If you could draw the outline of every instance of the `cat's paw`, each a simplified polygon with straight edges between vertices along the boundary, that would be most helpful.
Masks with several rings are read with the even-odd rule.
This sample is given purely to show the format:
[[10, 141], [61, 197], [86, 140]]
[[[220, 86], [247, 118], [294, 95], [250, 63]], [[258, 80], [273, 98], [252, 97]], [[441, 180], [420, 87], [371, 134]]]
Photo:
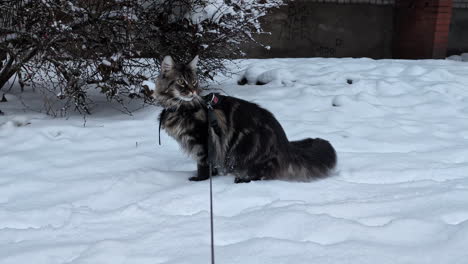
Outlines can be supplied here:
[[194, 177], [190, 177], [189, 180], [190, 181], [203, 181], [209, 179], [209, 177], [205, 176], [192, 176]]
[[236, 177], [235, 176], [234, 183], [238, 184], [236, 183], [248, 183], [252, 180], [246, 178]]

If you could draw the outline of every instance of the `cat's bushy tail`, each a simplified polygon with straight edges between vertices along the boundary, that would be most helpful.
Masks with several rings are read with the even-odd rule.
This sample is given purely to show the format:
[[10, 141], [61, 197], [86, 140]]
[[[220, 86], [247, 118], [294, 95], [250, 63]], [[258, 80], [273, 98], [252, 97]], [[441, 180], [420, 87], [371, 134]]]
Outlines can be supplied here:
[[318, 138], [312, 139], [312, 137], [297, 141], [291, 141], [289, 144], [289, 160], [290, 164], [288, 167], [288, 176], [293, 180], [301, 180], [305, 181], [316, 178], [325, 177], [331, 173], [335, 167], [337, 162], [337, 156], [335, 151], [331, 144], [326, 140]]

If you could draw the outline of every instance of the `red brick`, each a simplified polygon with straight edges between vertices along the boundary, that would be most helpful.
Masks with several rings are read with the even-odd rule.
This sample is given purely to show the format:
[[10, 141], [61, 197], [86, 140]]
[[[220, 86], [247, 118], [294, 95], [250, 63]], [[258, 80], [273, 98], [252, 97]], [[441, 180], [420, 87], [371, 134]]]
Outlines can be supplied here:
[[450, 27], [448, 26], [451, 24], [451, 20], [436, 20], [435, 23], [435, 25], [442, 26]]
[[[402, 15], [395, 17], [401, 26], [398, 30], [395, 47], [396, 56], [416, 58], [442, 58], [445, 56], [448, 43], [448, 34], [449, 34], [452, 11], [452, 0], [396, 0], [397, 9], [402, 10]], [[411, 2], [413, 8], [409, 8]]]
[[448, 39], [449, 32], [448, 31], [442, 32], [438, 31], [440, 32], [434, 32], [434, 39]]
[[448, 10], [454, 5], [450, 4], [440, 4], [436, 6], [439, 8], [443, 8], [444, 10]]
[[448, 38], [448, 31], [435, 31], [434, 34], [435, 37], [440, 38], [444, 38], [442, 37]]
[[442, 6], [452, 6], [453, 2], [454, 1], [448, 0], [440, 0], [442, 1], [438, 1], [437, 4], [437, 5]]
[[435, 28], [435, 32], [449, 32], [450, 29], [449, 25], [441, 24], [436, 24]]
[[438, 39], [434, 40], [433, 44], [436, 45], [444, 44], [445, 45], [448, 43], [448, 39]]
[[439, 51], [443, 53], [445, 53], [447, 48], [447, 45], [443, 46], [437, 47], [433, 47], [433, 52], [437, 52]]
[[433, 51], [445, 51], [446, 47], [435, 47], [437, 48], [433, 48]]
[[444, 39], [446, 40], [434, 40], [433, 45], [444, 46], [442, 45], [447, 45], [448, 43], [448, 39]]
[[451, 14], [452, 12], [452, 7], [439, 7], [438, 9], [438, 13], [441, 14]]
[[451, 22], [450, 20], [437, 20], [436, 23], [436, 25], [443, 26], [449, 26]]
[[437, 53], [441, 53], [445, 54], [446, 52], [446, 48], [444, 47], [437, 47], [439, 48], [435, 48], [434, 47], [433, 52]]
[[451, 18], [451, 13], [446, 13], [440, 12], [437, 14], [437, 18], [441, 20], [450, 20]]
[[434, 41], [439, 42], [444, 41], [448, 41], [448, 34], [444, 35], [446, 36], [442, 35], [435, 35], [434, 40]]
[[443, 34], [439, 33], [435, 35], [435, 40], [448, 40], [448, 32], [444, 33]]
[[[447, 49], [447, 46], [442, 46], [440, 47], [433, 47], [432, 51], [434, 52], [432, 53], [440, 53], [445, 54]], [[436, 58], [435, 56], [434, 58]]]
[[451, 21], [452, 14], [450, 13], [438, 13], [436, 18], [441, 21]]
[[433, 51], [442, 50], [440, 51], [445, 51], [447, 47], [447, 45], [443, 45], [445, 46], [439, 46], [435, 47], [435, 45], [432, 49]]

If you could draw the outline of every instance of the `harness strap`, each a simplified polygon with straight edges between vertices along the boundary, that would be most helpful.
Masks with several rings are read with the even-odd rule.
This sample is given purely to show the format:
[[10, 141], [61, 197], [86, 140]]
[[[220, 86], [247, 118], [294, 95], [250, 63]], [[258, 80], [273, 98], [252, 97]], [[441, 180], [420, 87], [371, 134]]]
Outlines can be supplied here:
[[[222, 135], [221, 134], [221, 130], [218, 123], [216, 115], [214, 112], [214, 107], [220, 103], [221, 102], [221, 98], [218, 93], [210, 93], [204, 97], [206, 105], [207, 105], [208, 113], [208, 123], [209, 127], [213, 128], [213, 129], [218, 136]], [[210, 134], [209, 137], [211, 137]]]

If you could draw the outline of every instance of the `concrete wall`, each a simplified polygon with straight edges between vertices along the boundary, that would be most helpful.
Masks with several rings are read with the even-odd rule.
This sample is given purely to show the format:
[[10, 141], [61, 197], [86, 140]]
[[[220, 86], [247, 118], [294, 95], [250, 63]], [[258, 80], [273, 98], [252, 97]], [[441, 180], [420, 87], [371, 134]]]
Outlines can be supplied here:
[[468, 51], [468, 8], [454, 8], [452, 11], [452, 15], [450, 27], [448, 46], [448, 55], [460, 54]]
[[305, 0], [296, 0], [281, 8], [273, 10], [270, 14], [263, 19], [263, 26], [265, 30], [271, 32], [271, 35], [264, 35], [257, 38], [259, 42], [269, 45], [271, 49], [267, 50], [249, 45], [246, 49], [248, 57], [260, 58], [273, 57], [357, 57], [392, 58], [393, 14], [393, 5], [317, 3]]

